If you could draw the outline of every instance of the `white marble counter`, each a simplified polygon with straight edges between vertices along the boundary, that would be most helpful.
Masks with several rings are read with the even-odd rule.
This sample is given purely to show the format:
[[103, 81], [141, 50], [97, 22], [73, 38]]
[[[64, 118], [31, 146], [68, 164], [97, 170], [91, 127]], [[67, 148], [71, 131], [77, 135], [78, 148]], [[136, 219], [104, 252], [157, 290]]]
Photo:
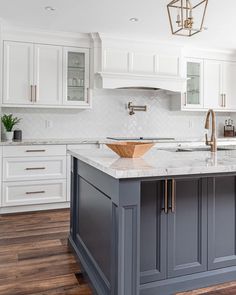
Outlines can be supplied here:
[[155, 147], [141, 158], [135, 159], [131, 159], [119, 158], [116, 154], [109, 150], [98, 150], [94, 151], [88, 150], [69, 150], [69, 153], [80, 160], [96, 168], [117, 179], [127, 178], [148, 177], [168, 176], [201, 174], [222, 173], [236, 172], [236, 146], [234, 150], [219, 151], [215, 153], [208, 151], [178, 152], [159, 150]]
[[[88, 144], [104, 144], [115, 141], [109, 139], [103, 138], [75, 138], [69, 139], [71, 138], [64, 139], [50, 138], [48, 139], [24, 139], [20, 142], [14, 141], [0, 141], [0, 146], [17, 145], [65, 145]], [[195, 146], [201, 146], [205, 145], [204, 138], [177, 138], [174, 140], [148, 140], [148, 141], [156, 143], [160, 146], [171, 146], [175, 147], [182, 146], [188, 147]], [[232, 138], [225, 138], [221, 137], [223, 138], [218, 138], [218, 145], [236, 145], [236, 137]]]

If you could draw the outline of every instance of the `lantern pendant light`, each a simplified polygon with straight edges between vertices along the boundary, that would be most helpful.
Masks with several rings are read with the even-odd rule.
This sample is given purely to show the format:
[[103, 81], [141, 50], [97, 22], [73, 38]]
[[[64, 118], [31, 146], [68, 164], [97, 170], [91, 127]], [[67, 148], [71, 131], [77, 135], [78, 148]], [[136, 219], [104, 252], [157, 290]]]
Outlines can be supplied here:
[[204, 23], [208, 1], [209, 0], [172, 0], [167, 6], [168, 13], [171, 30], [173, 35], [185, 36], [190, 37], [202, 31]]

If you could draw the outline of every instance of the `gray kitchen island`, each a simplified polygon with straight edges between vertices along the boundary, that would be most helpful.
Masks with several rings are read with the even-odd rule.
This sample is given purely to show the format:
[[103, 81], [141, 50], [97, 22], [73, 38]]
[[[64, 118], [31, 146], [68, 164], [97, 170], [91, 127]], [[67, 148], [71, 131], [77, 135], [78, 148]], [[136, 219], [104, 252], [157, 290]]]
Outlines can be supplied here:
[[138, 159], [121, 159], [109, 150], [71, 150], [71, 221], [69, 242], [83, 269], [87, 274], [94, 290], [94, 294], [103, 295], [166, 295], [175, 294], [182, 291], [195, 289], [228, 281], [236, 280], [236, 150], [225, 150], [214, 153], [206, 151], [183, 152], [163, 151], [154, 148], [143, 157]]

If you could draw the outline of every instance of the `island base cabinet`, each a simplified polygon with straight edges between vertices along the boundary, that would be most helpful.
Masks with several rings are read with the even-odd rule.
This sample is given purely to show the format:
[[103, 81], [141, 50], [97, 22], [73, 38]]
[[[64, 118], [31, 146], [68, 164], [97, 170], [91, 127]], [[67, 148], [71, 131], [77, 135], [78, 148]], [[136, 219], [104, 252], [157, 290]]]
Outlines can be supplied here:
[[[141, 283], [145, 283], [170, 278], [196, 273], [207, 270], [207, 185], [206, 180], [199, 178], [191, 178], [187, 179], [174, 179], [152, 182], [142, 182], [141, 199], [141, 251], [140, 255], [141, 265]], [[167, 198], [167, 210], [165, 213], [165, 195]]]
[[211, 270], [233, 266], [236, 266], [236, 176], [221, 176], [217, 177], [209, 178], [209, 182], [208, 186], [209, 188], [208, 195], [208, 269]]
[[83, 269], [87, 274], [96, 295], [173, 295], [179, 292], [187, 291], [235, 280], [236, 275], [236, 175], [231, 174], [195, 176], [184, 176], [161, 178], [116, 179], [97, 169], [75, 158], [72, 162], [71, 176], [72, 180], [71, 191], [71, 226], [69, 242]]

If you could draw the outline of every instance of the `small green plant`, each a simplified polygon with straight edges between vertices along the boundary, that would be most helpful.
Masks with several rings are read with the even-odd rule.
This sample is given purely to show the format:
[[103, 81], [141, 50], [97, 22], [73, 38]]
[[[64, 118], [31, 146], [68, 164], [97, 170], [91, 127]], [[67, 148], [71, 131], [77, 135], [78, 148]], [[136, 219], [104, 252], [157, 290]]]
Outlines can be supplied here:
[[10, 115], [4, 114], [1, 118], [1, 120], [7, 132], [11, 132], [14, 126], [18, 124], [19, 123], [21, 119], [16, 117], [13, 117], [13, 114], [8, 114]]

